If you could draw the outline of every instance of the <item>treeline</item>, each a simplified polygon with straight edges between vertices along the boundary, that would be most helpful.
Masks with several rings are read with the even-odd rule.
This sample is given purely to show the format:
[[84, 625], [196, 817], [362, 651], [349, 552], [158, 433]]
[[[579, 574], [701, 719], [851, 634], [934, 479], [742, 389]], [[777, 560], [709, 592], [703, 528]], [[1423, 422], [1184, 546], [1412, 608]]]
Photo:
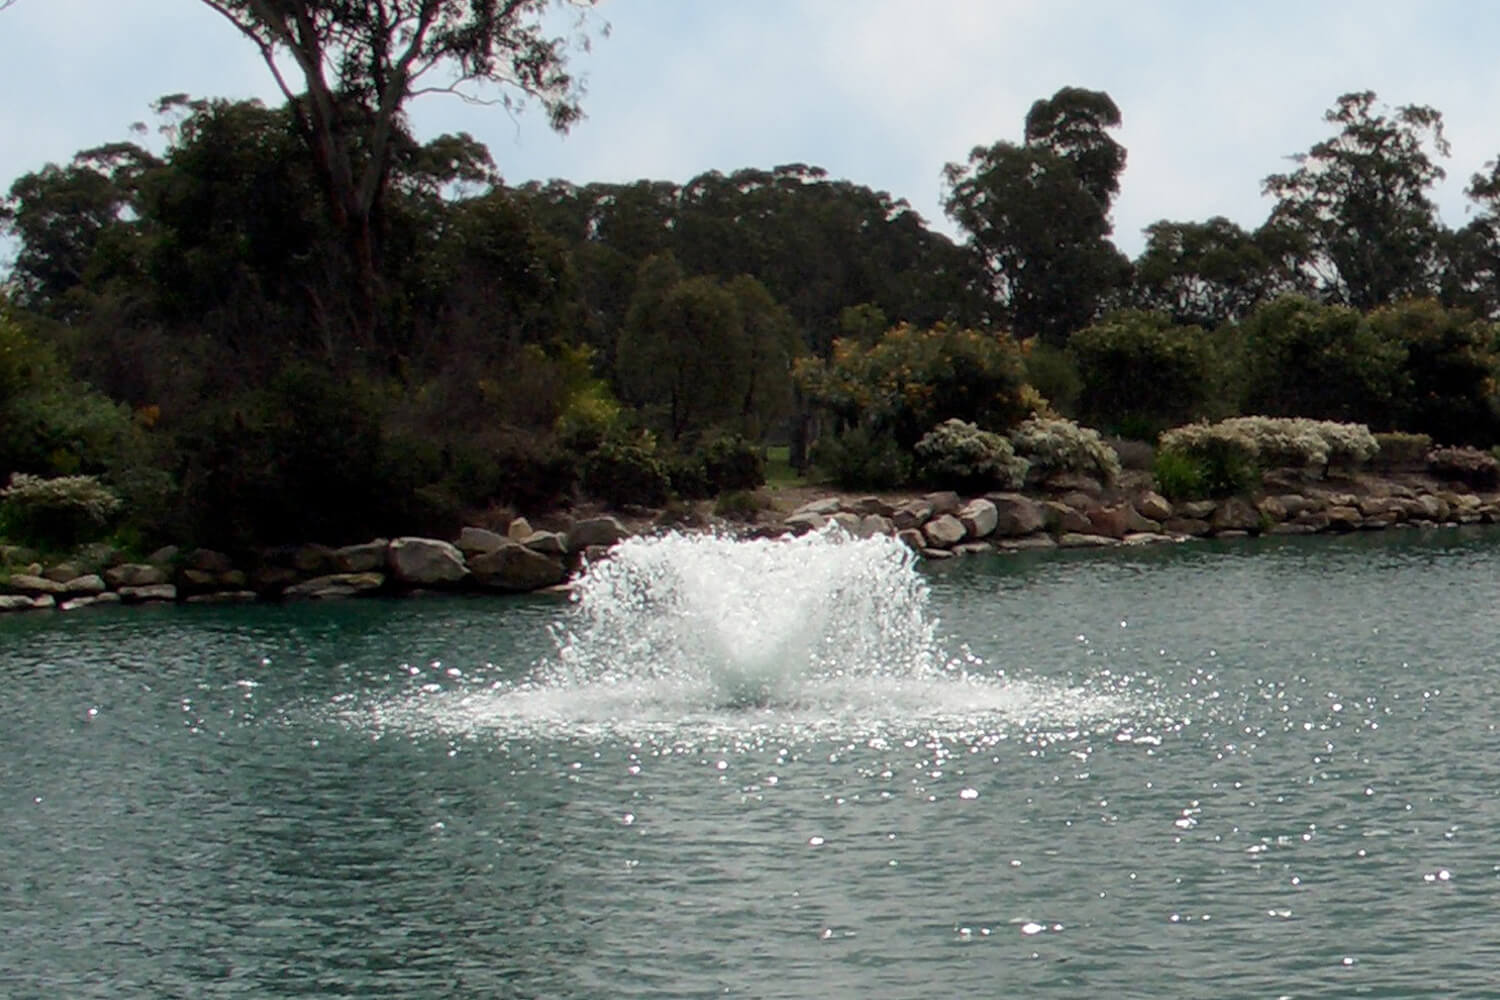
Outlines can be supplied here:
[[[1224, 219], [1153, 224], [1141, 257], [1131, 262], [1111, 243], [1110, 211], [1127, 158], [1111, 134], [1121, 115], [1107, 94], [1068, 87], [1030, 109], [1020, 142], [999, 142], [947, 167], [946, 210], [966, 234], [961, 244], [934, 230], [901, 200], [803, 165], [628, 184], [503, 184], [486, 148], [465, 134], [417, 142], [396, 118], [380, 135], [386, 167], [359, 226], [334, 195], [300, 106], [171, 97], [158, 104], [164, 150], [129, 141], [97, 147], [17, 179], [0, 209], [0, 221], [19, 245], [0, 326], [0, 475], [95, 475], [123, 499], [132, 532], [229, 548], [313, 539], [336, 542], [398, 532], [444, 532], [492, 504], [532, 510], [585, 496], [643, 504], [755, 485], [767, 442], [847, 483], [894, 485], [916, 474], [914, 446], [939, 423], [954, 418], [1006, 432], [1034, 413], [1071, 416], [1114, 434], [1144, 438], [1191, 419], [1252, 413], [1350, 420], [1486, 447], [1500, 440], [1495, 388], [1500, 369], [1500, 170], [1470, 182], [1474, 210], [1461, 230], [1445, 229], [1429, 196], [1447, 149], [1438, 112], [1424, 107], [1382, 108], [1371, 94], [1345, 95], [1327, 117], [1335, 133], [1265, 185], [1277, 202], [1265, 224], [1250, 232]], [[370, 160], [368, 107], [351, 95], [336, 121], [355, 163]]]

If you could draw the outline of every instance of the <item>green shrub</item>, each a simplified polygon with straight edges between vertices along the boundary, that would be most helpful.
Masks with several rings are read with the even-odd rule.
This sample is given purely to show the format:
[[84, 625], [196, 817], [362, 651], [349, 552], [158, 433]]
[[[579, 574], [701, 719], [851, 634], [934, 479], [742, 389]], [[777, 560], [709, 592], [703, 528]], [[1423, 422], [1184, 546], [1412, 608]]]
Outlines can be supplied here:
[[1026, 381], [1059, 412], [1068, 416], [1076, 416], [1083, 391], [1083, 384], [1076, 362], [1065, 350], [1033, 338], [1023, 345]]
[[1500, 485], [1500, 461], [1490, 454], [1470, 447], [1436, 449], [1429, 454], [1427, 459], [1429, 472], [1437, 478], [1460, 481], [1478, 490], [1492, 490]]
[[690, 454], [681, 454], [673, 455], [664, 460], [671, 492], [681, 499], [702, 499], [714, 496], [716, 491], [710, 479], [701, 455], [697, 452]]
[[1251, 416], [1231, 418], [1211, 424], [1198, 422], [1162, 433], [1159, 450], [1193, 455], [1207, 460], [1215, 490], [1232, 492], [1253, 485], [1255, 475], [1252, 470], [1267, 467], [1290, 467], [1322, 471], [1331, 466], [1356, 466], [1369, 461], [1379, 451], [1375, 437], [1364, 425], [1307, 419]]
[[755, 520], [760, 511], [768, 509], [769, 503], [765, 497], [751, 490], [733, 490], [720, 495], [715, 504], [714, 514], [726, 519], [750, 522]]
[[1167, 316], [1152, 312], [1122, 311], [1070, 335], [1066, 352], [1075, 366], [1081, 386], [1079, 416], [1121, 434], [1153, 439], [1161, 430], [1201, 416], [1215, 389], [1216, 364], [1209, 337], [1197, 326], [1173, 326]]
[[0, 491], [0, 514], [7, 535], [17, 540], [44, 547], [67, 548], [102, 537], [108, 524], [121, 507], [120, 498], [91, 475], [45, 478], [14, 472], [7, 487]]
[[660, 506], [666, 503], [671, 485], [666, 465], [647, 444], [610, 441], [585, 458], [582, 467], [581, 485], [585, 493], [613, 506], [633, 505]]
[[1052, 418], [1033, 415], [1010, 433], [1010, 440], [1016, 453], [1029, 460], [1032, 474], [1042, 478], [1061, 472], [1071, 472], [1092, 476], [1107, 484], [1114, 483], [1121, 471], [1119, 458], [1098, 432], [1063, 418]]
[[705, 473], [712, 490], [717, 493], [758, 489], [765, 481], [765, 461], [761, 450], [740, 436], [732, 435], [713, 438], [699, 449]]
[[621, 407], [602, 385], [590, 385], [569, 397], [555, 424], [555, 433], [561, 446], [583, 456], [597, 449], [619, 428], [621, 420]]
[[1156, 489], [1170, 500], [1189, 500], [1204, 499], [1210, 495], [1209, 483], [1211, 476], [1206, 460], [1187, 453], [1171, 451], [1159, 451], [1154, 457], [1152, 470]]
[[1373, 463], [1385, 470], [1390, 470], [1398, 467], [1425, 464], [1427, 455], [1432, 450], [1433, 442], [1428, 434], [1397, 432], [1385, 432], [1374, 434], [1378, 449]]
[[877, 433], [866, 427], [855, 427], [836, 435], [828, 435], [819, 439], [813, 450], [813, 461], [820, 471], [836, 484], [845, 488], [890, 489], [908, 484], [912, 477], [912, 461], [910, 455], [888, 434]]
[[[1160, 439], [1156, 460], [1158, 476], [1164, 468], [1174, 490], [1193, 488], [1198, 496], [1220, 496], [1246, 492], [1255, 486], [1261, 476], [1258, 464], [1259, 450], [1255, 440], [1241, 427], [1223, 422], [1219, 424], [1196, 423], [1164, 432]], [[1196, 473], [1185, 472], [1188, 462], [1196, 467]], [[1166, 493], [1167, 485], [1158, 478], [1158, 485]]]
[[1000, 434], [982, 430], [975, 425], [955, 418], [940, 423], [917, 442], [915, 452], [922, 477], [936, 487], [967, 491], [980, 491], [991, 488], [1018, 489], [1024, 484], [1028, 468], [1027, 461], [1016, 456], [1009, 440]]

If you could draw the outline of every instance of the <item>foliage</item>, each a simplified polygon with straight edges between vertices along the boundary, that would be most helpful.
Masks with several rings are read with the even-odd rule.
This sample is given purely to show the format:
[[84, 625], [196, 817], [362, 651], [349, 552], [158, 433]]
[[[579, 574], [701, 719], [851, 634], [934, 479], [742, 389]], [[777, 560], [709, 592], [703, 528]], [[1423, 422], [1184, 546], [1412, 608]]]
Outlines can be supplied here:
[[1427, 455], [1432, 449], [1433, 441], [1430, 435], [1419, 433], [1397, 432], [1381, 432], [1374, 435], [1378, 450], [1373, 462], [1378, 467], [1388, 470], [1405, 466], [1425, 464]]
[[608, 441], [582, 461], [581, 486], [585, 493], [615, 507], [627, 505], [660, 506], [667, 502], [671, 484], [666, 465], [657, 455], [648, 439], [636, 441]]
[[1210, 424], [1203, 421], [1165, 431], [1159, 441], [1156, 467], [1159, 478], [1164, 467], [1169, 477], [1179, 482], [1190, 482], [1193, 475], [1187, 465], [1196, 462], [1200, 488], [1213, 495], [1246, 491], [1256, 483], [1261, 467], [1293, 467], [1322, 471], [1331, 466], [1354, 467], [1368, 462], [1377, 455], [1379, 447], [1373, 434], [1364, 425], [1292, 418], [1236, 417]]
[[1340, 130], [1294, 158], [1297, 169], [1265, 178], [1264, 191], [1278, 200], [1272, 218], [1301, 235], [1307, 248], [1304, 263], [1315, 271], [1329, 300], [1370, 310], [1403, 297], [1430, 293], [1436, 275], [1440, 224], [1429, 190], [1446, 175], [1433, 157], [1449, 155], [1441, 113], [1429, 106], [1409, 105], [1392, 110], [1378, 108], [1373, 91], [1343, 94], [1323, 118]]
[[699, 449], [706, 476], [714, 492], [755, 490], [765, 483], [765, 460], [762, 452], [743, 437], [729, 435], [712, 438]]
[[1475, 489], [1493, 490], [1500, 486], [1500, 459], [1475, 447], [1437, 448], [1427, 456], [1428, 471], [1437, 478], [1460, 481]]
[[1401, 373], [1405, 384], [1393, 404], [1392, 425], [1413, 432], [1425, 433], [1440, 441], [1488, 446], [1500, 440], [1500, 389], [1496, 389], [1500, 371], [1500, 329], [1492, 322], [1476, 320], [1461, 310], [1448, 310], [1432, 299], [1407, 300], [1373, 311], [1367, 319], [1375, 336], [1402, 353]]
[[1026, 382], [1058, 412], [1069, 417], [1076, 416], [1084, 387], [1077, 365], [1068, 352], [1064, 349], [1034, 339], [1023, 344], [1024, 365]]
[[1118, 456], [1097, 431], [1064, 418], [1052, 418], [1033, 415], [1011, 432], [1010, 440], [1016, 452], [1030, 463], [1031, 474], [1038, 478], [1045, 478], [1058, 472], [1072, 472], [1094, 477], [1106, 484], [1111, 484], [1119, 477], [1121, 470]]
[[1016, 456], [1010, 441], [1002, 435], [982, 430], [973, 424], [957, 419], [949, 419], [933, 428], [917, 442], [915, 449], [919, 470], [924, 479], [940, 488], [968, 491], [980, 491], [993, 488], [1018, 489], [1024, 484], [1029, 462]]
[[769, 499], [752, 490], [733, 490], [720, 495], [714, 506], [714, 514], [727, 519], [749, 522], [753, 522], [761, 511], [769, 509]]
[[1138, 307], [1167, 314], [1175, 325], [1200, 327], [1211, 330], [1246, 317], [1259, 305], [1278, 296], [1300, 290], [1298, 247], [1295, 234], [1273, 223], [1251, 233], [1220, 215], [1201, 222], [1158, 221], [1146, 228], [1147, 243], [1136, 263], [1132, 296]]
[[1154, 461], [1158, 487], [1168, 498], [1181, 499], [1228, 495], [1247, 492], [1259, 481], [1258, 447], [1254, 439], [1245, 433], [1242, 428], [1198, 423], [1163, 432]]
[[46, 547], [66, 548], [98, 538], [121, 506], [120, 498], [92, 476], [83, 475], [49, 478], [13, 473], [8, 486], [0, 490], [0, 517], [9, 536], [17, 540]]
[[[1153, 479], [1157, 490], [1171, 500], [1192, 500], [1208, 498], [1214, 492], [1209, 484], [1215, 477], [1215, 470], [1205, 456], [1179, 451], [1159, 450], [1154, 456], [1152, 465]], [[1240, 486], [1226, 484], [1223, 480], [1236, 478], [1237, 473], [1226, 475], [1220, 472], [1220, 491], [1227, 493], [1240, 492]]]
[[1197, 327], [1172, 326], [1163, 314], [1130, 311], [1115, 313], [1069, 337], [1067, 352], [1074, 363], [1082, 383], [1080, 417], [1119, 432], [1152, 439], [1163, 429], [1201, 416], [1217, 386], [1214, 356], [1206, 335]]
[[1365, 317], [1350, 307], [1321, 305], [1299, 296], [1284, 296], [1257, 310], [1238, 330], [1242, 341], [1241, 376], [1244, 382], [1241, 410], [1276, 416], [1293, 416], [1359, 422], [1390, 428], [1398, 401], [1405, 392], [1401, 348], [1377, 335]]
[[927, 430], [946, 419], [955, 418], [998, 429], [1009, 429], [1041, 401], [1026, 383], [1021, 347], [1010, 336], [939, 324], [926, 330], [903, 324], [891, 329], [873, 347], [841, 339], [835, 345], [832, 360], [802, 359], [795, 370], [798, 385], [809, 400], [825, 408], [847, 424], [867, 425], [874, 433], [890, 435], [900, 447], [911, 448]]
[[913, 466], [910, 452], [899, 445], [890, 435], [877, 432], [866, 426], [861, 425], [848, 428], [841, 432], [820, 437], [813, 448], [813, 462], [822, 473], [841, 488], [892, 489], [908, 484], [912, 480]]

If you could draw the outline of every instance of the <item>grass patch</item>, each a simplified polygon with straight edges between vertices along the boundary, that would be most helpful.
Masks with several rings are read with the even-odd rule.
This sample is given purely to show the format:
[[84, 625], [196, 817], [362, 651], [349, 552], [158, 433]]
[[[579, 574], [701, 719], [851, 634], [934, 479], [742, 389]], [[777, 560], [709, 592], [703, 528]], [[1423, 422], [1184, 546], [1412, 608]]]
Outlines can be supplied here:
[[765, 484], [772, 487], [794, 487], [807, 485], [809, 481], [790, 464], [790, 448], [786, 445], [768, 446], [765, 450]]

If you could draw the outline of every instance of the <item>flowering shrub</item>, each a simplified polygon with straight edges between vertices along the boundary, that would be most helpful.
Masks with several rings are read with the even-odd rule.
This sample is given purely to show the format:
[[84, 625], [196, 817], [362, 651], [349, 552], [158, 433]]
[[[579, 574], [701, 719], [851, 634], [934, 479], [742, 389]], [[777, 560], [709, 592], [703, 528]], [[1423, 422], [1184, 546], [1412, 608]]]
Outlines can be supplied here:
[[1113, 483], [1122, 471], [1118, 456], [1098, 432], [1067, 419], [1033, 415], [1010, 433], [1010, 440], [1016, 452], [1028, 460], [1033, 472], [1045, 476], [1058, 472], [1073, 472], [1093, 476], [1106, 484]]
[[1305, 419], [1251, 416], [1230, 418], [1213, 424], [1197, 423], [1163, 432], [1160, 441], [1161, 450], [1182, 453], [1201, 451], [1210, 445], [1243, 454], [1247, 459], [1262, 465], [1318, 468], [1333, 465], [1360, 465], [1375, 457], [1380, 449], [1375, 437], [1363, 424]]
[[68, 546], [97, 535], [121, 506], [121, 500], [95, 477], [83, 475], [49, 478], [14, 472], [8, 486], [0, 491], [4, 522], [8, 530], [27, 540], [43, 544]]
[[1016, 457], [1010, 441], [1002, 435], [982, 430], [975, 425], [955, 418], [945, 421], [932, 429], [917, 442], [915, 451], [923, 476], [937, 486], [959, 489], [1000, 487], [1006, 489], [1019, 489], [1024, 483], [1029, 464], [1025, 459]]

